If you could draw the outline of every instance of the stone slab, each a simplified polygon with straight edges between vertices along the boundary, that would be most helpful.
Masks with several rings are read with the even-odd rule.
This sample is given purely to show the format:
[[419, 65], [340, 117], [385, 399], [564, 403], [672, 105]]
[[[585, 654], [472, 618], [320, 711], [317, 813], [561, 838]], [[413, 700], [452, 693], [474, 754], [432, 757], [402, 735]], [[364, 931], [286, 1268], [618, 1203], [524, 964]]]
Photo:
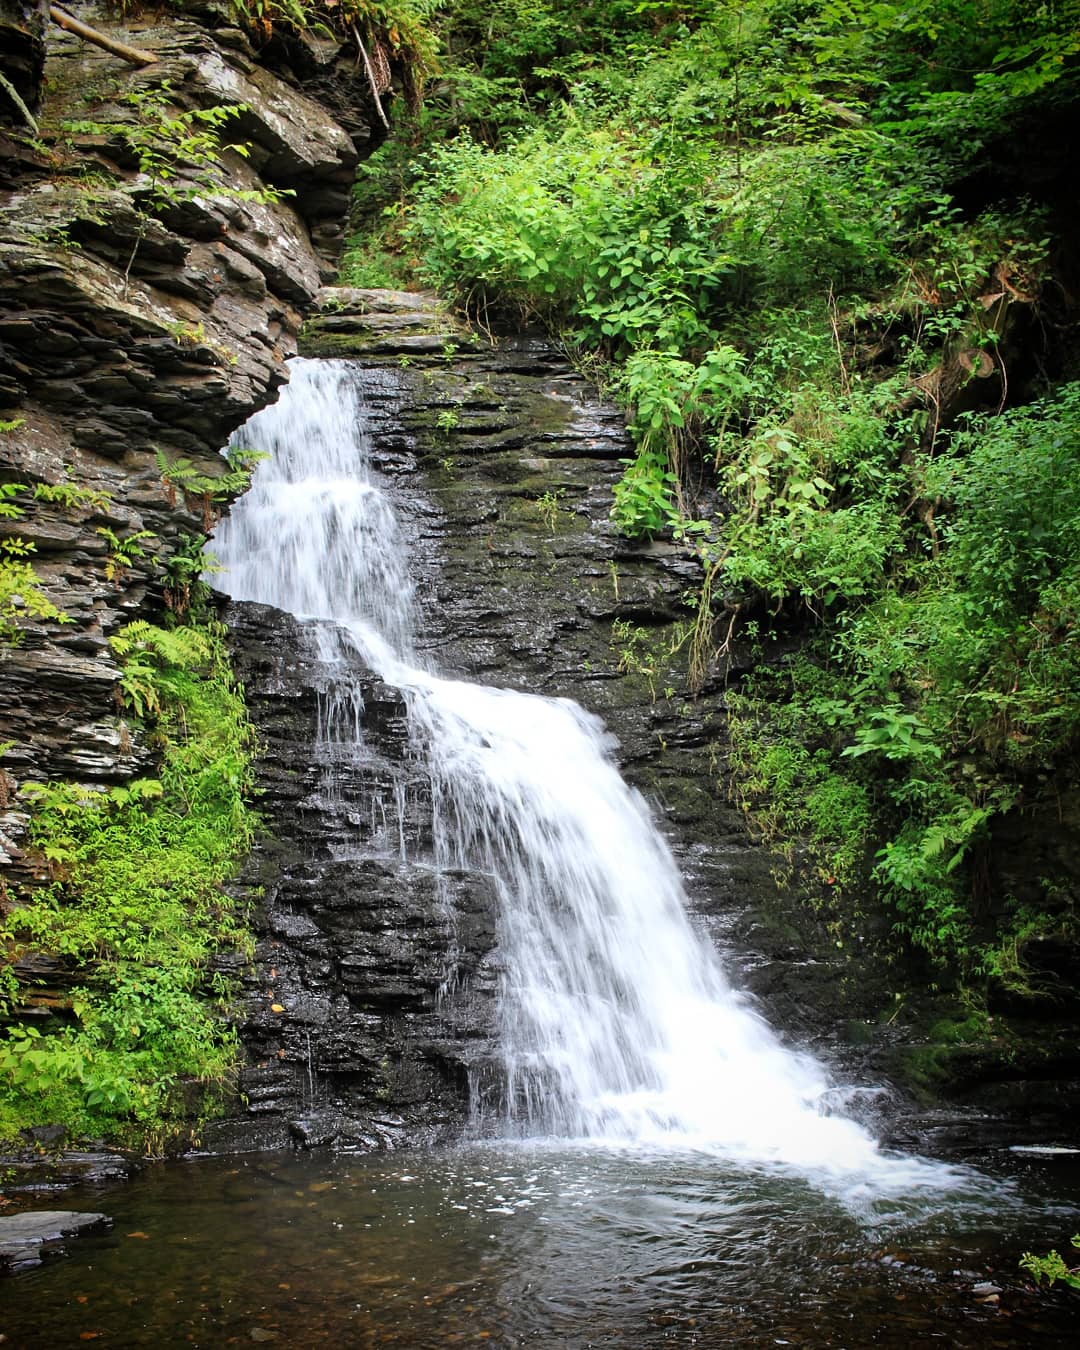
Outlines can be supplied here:
[[63, 1254], [63, 1240], [91, 1231], [103, 1231], [111, 1226], [112, 1220], [105, 1214], [92, 1212], [41, 1210], [0, 1217], [0, 1273], [8, 1273], [39, 1265], [47, 1254]]

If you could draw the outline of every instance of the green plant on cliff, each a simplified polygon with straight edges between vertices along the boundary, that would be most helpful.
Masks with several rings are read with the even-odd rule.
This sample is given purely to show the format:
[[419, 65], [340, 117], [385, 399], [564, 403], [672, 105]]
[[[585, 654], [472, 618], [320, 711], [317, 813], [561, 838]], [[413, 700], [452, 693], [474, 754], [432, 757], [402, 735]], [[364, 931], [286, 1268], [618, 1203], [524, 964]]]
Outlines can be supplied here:
[[[68, 618], [58, 609], [41, 588], [41, 581], [28, 560], [35, 551], [33, 542], [20, 538], [16, 533], [0, 536], [0, 644], [17, 645], [23, 638], [23, 626], [28, 619], [50, 620], [60, 623], [68, 622]], [[25, 485], [16, 483], [0, 484], [0, 521], [17, 521], [25, 515], [24, 507], [15, 500], [18, 493], [26, 491]]]
[[109, 526], [97, 527], [96, 532], [105, 543], [109, 551], [107, 556], [104, 570], [106, 581], [120, 581], [135, 564], [137, 560], [146, 556], [144, 544], [157, 537], [153, 532], [145, 530], [133, 530], [121, 538]]
[[[355, 47], [356, 64], [363, 64], [375, 97], [390, 90], [390, 60], [398, 64], [408, 99], [413, 106], [419, 100], [425, 79], [438, 68], [437, 56], [438, 44], [430, 22], [434, 13], [441, 8], [442, 0], [229, 0], [237, 21], [259, 41], [267, 41], [276, 29], [297, 32], [308, 31], [319, 37], [333, 37]], [[173, 0], [182, 9], [185, 0]]]
[[112, 497], [107, 491], [73, 482], [66, 478], [56, 483], [39, 483], [34, 486], [33, 495], [35, 500], [58, 506], [66, 510], [103, 511], [108, 505]]
[[210, 586], [203, 578], [223, 570], [214, 554], [207, 549], [208, 539], [206, 535], [180, 534], [176, 540], [168, 557], [163, 565], [163, 597], [167, 607], [179, 622], [184, 622], [200, 615], [210, 592]]
[[[42, 589], [42, 579], [35, 571], [31, 559], [36, 552], [35, 544], [13, 532], [0, 537], [0, 644], [17, 645], [23, 640], [25, 620], [35, 619], [66, 623], [70, 620], [48, 597]], [[0, 484], [0, 521], [17, 522], [25, 517], [35, 501], [58, 507], [63, 511], [87, 513], [105, 510], [110, 496], [103, 490], [78, 484], [66, 477], [55, 483], [39, 482], [31, 489], [20, 483]], [[0, 421], [0, 434], [16, 430], [22, 423], [22, 418], [6, 422]], [[19, 494], [24, 494], [24, 500], [18, 500]]]
[[[1029, 1251], [1020, 1256], [1019, 1267], [1032, 1276], [1038, 1286], [1044, 1281], [1049, 1288], [1059, 1281], [1071, 1289], [1080, 1290], [1080, 1266], [1070, 1267], [1058, 1251], [1053, 1249], [1043, 1257]], [[1080, 1235], [1074, 1235], [1071, 1240], [1073, 1248], [1080, 1249]]]
[[[88, 138], [95, 143], [104, 141], [118, 161], [133, 164], [139, 175], [132, 194], [136, 217], [136, 229], [124, 273], [127, 282], [152, 219], [166, 216], [182, 203], [204, 196], [261, 203], [276, 202], [293, 192], [265, 185], [249, 188], [237, 187], [224, 158], [229, 152], [246, 160], [251, 150], [249, 142], [225, 142], [222, 138], [226, 125], [248, 111], [244, 104], [219, 104], [204, 108], [181, 109], [169, 80], [155, 86], [116, 95], [118, 114], [105, 120], [94, 118], [68, 119], [61, 124], [60, 132], [70, 146]], [[103, 223], [96, 213], [95, 200], [100, 196], [101, 182], [96, 178], [84, 184], [87, 218]]]
[[154, 453], [169, 505], [174, 506], [182, 500], [186, 509], [200, 513], [204, 530], [209, 531], [218, 520], [225, 505], [248, 489], [253, 473], [258, 464], [267, 457], [265, 453], [234, 446], [229, 448], [224, 457], [226, 467], [220, 472], [212, 474], [204, 473], [185, 457], [171, 458], [159, 449]]
[[760, 671], [727, 697], [729, 755], [725, 766], [728, 795], [753, 819], [766, 844], [783, 857], [789, 873], [801, 840], [806, 851], [802, 866], [815, 885], [816, 904], [824, 909], [859, 885], [871, 849], [874, 823], [872, 800], [865, 784], [843, 770], [829, 726], [835, 686], [828, 673], [806, 655], [788, 664], [782, 672]]
[[1047, 882], [1040, 911], [1019, 910], [1009, 921], [993, 920], [984, 910], [978, 865], [996, 822], [1037, 792], [1040, 780], [1068, 765], [1080, 731], [1080, 383], [1025, 408], [964, 421], [922, 469], [924, 490], [934, 505], [933, 533], [924, 525], [924, 548], [847, 609], [829, 636], [821, 634], [804, 659], [772, 677], [759, 676], [729, 701], [736, 783], [759, 818], [779, 811], [779, 829], [814, 830], [804, 813], [821, 774], [860, 793], [872, 810], [864, 823], [864, 846], [877, 849], [873, 877], [893, 912], [896, 928], [938, 962], [975, 976], [981, 972], [1029, 993], [1018, 940], [1077, 935], [1078, 918], [1065, 891]]
[[[251, 790], [252, 730], [230, 668], [220, 626], [211, 622], [166, 629], [140, 621], [129, 625], [110, 640], [122, 669], [121, 698], [161, 753], [159, 776], [106, 790], [90, 790], [75, 783], [27, 784], [21, 794], [31, 807], [30, 843], [47, 880], [5, 914], [2, 936], [18, 970], [19, 959], [41, 952], [75, 977], [69, 994], [44, 1000], [52, 1014], [34, 1027], [11, 1026], [0, 1044], [0, 1137], [39, 1123], [61, 1123], [75, 1136], [104, 1136], [159, 1147], [188, 1121], [196, 1089], [206, 1110], [228, 1078], [236, 1057], [236, 1038], [224, 1017], [230, 985], [213, 967], [216, 953], [248, 949], [245, 923], [223, 887], [251, 843], [255, 820], [246, 802]], [[34, 1002], [34, 975], [25, 974], [16, 1000], [9, 997], [9, 1017], [25, 999]]]

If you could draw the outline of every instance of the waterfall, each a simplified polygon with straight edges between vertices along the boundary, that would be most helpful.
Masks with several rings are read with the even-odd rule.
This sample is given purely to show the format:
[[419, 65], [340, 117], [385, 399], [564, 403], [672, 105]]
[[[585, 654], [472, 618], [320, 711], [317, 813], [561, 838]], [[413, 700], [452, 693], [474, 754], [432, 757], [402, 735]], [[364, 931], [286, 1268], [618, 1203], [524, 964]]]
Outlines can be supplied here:
[[[262, 601], [313, 621], [322, 654], [344, 666], [364, 662], [403, 693], [418, 754], [427, 756], [434, 804], [434, 867], [478, 869], [490, 875], [500, 898], [502, 1112], [521, 1133], [707, 1149], [750, 1163], [780, 1162], [802, 1171], [867, 1175], [894, 1163], [857, 1122], [830, 1111], [830, 1081], [813, 1058], [789, 1051], [727, 980], [713, 949], [692, 927], [677, 866], [641, 795], [624, 783], [613, 764], [611, 740], [599, 720], [568, 700], [545, 698], [446, 678], [419, 665], [412, 651], [412, 585], [394, 511], [371, 466], [358, 369], [347, 362], [298, 360], [278, 404], [253, 417], [236, 440], [266, 453], [249, 491], [220, 525], [213, 546], [225, 570], [218, 584], [236, 599]], [[361, 715], [338, 718], [331, 735], [362, 737]]]

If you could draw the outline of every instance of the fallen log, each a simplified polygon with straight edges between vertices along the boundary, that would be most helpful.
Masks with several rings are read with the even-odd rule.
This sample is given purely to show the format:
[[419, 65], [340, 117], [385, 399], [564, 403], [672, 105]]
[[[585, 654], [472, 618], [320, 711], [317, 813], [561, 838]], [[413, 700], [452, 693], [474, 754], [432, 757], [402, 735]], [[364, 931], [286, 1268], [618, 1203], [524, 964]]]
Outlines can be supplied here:
[[61, 27], [82, 39], [93, 44], [133, 65], [143, 67], [158, 63], [158, 57], [150, 52], [134, 48], [110, 38], [82, 22], [55, 5], [50, 5], [48, 13], [51, 19]]

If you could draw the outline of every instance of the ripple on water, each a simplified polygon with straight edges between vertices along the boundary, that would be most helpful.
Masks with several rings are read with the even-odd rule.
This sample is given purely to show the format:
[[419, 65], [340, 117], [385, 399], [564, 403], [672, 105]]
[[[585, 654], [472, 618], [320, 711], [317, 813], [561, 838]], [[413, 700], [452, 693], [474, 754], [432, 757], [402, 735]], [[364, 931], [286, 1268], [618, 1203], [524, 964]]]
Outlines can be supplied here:
[[[86, 1208], [104, 1209], [116, 1219], [112, 1233], [72, 1243], [67, 1258], [10, 1280], [4, 1290], [4, 1345], [50, 1350], [92, 1338], [104, 1346], [241, 1345], [266, 1338], [287, 1346], [398, 1346], [416, 1350], [455, 1344], [558, 1347], [773, 1346], [911, 1347], [946, 1342], [957, 1349], [1073, 1344], [1065, 1302], [1030, 1298], [1015, 1277], [1018, 1252], [1047, 1236], [1041, 1198], [1008, 1186], [1003, 1210], [988, 1178], [964, 1196], [956, 1190], [869, 1217], [794, 1175], [745, 1168], [698, 1154], [646, 1154], [586, 1147], [486, 1144], [408, 1157], [211, 1159], [155, 1167], [127, 1187], [86, 1195]], [[972, 1289], [991, 1274], [1004, 1290], [998, 1304], [979, 1303]], [[1076, 1209], [1060, 1220], [1071, 1233]]]

